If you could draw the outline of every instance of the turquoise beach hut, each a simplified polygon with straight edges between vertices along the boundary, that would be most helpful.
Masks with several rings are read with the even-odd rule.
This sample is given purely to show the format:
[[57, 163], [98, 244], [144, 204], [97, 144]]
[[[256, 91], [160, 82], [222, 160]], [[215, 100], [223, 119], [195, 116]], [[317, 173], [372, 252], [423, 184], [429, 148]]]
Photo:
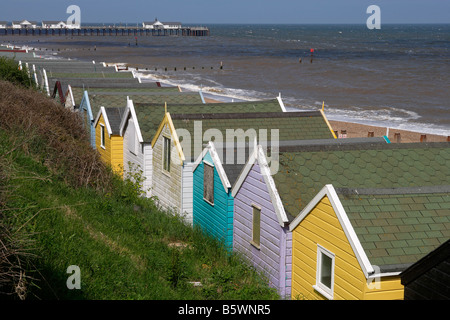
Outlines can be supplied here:
[[[195, 162], [193, 168], [193, 225], [198, 227], [206, 233], [223, 242], [228, 250], [233, 250], [233, 242], [234, 198], [232, 194], [232, 189], [254, 148], [254, 143], [248, 141], [238, 144], [209, 142]], [[313, 111], [307, 112], [256, 113], [251, 116], [244, 114], [236, 114], [226, 119], [207, 124], [214, 129], [224, 125], [223, 133], [232, 128], [251, 128], [255, 130], [271, 128], [280, 131], [280, 136], [273, 141], [281, 144], [295, 143], [299, 140], [313, 140], [316, 144], [318, 140], [335, 138], [332, 130], [323, 112]], [[208, 127], [204, 116], [202, 116], [203, 126]], [[185, 126], [192, 122], [185, 121], [181, 124]], [[270, 138], [265, 144], [273, 144]]]
[[[233, 221], [234, 201], [231, 192], [234, 183], [244, 166], [249, 154], [249, 145], [240, 147], [234, 146], [230, 148], [223, 148], [219, 145], [217, 150], [214, 142], [210, 141], [194, 164], [193, 169], [193, 224], [223, 243], [228, 250], [232, 252], [233, 236]], [[234, 152], [232, 164], [228, 164], [226, 152]], [[237, 161], [241, 155], [242, 161]]]

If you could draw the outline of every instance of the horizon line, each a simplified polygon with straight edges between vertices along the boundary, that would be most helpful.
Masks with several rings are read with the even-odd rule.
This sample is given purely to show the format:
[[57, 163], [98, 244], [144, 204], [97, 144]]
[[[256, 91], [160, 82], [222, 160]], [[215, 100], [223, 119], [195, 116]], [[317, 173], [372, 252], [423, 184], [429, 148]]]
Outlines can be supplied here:
[[[366, 25], [366, 21], [362, 22], [184, 22], [184, 24], [188, 24], [190, 25], [194, 24], [213, 25]], [[450, 24], [450, 22], [436, 22], [383, 22], [384, 25], [399, 25], [397, 24], [406, 25], [435, 25]], [[90, 21], [88, 22], [83, 22], [80, 24], [84, 25], [92, 23], [99, 24], [141, 24], [145, 21], [135, 22], [125, 22], [117, 21], [119, 22], [107, 21]], [[4, 20], [0, 19], [0, 21], [7, 22], [29, 20], [38, 22], [47, 21], [64, 21], [64, 19], [60, 20], [56, 19], [57, 20], [41, 19], [40, 21], [36, 21], [36, 19], [26, 19], [22, 19]]]

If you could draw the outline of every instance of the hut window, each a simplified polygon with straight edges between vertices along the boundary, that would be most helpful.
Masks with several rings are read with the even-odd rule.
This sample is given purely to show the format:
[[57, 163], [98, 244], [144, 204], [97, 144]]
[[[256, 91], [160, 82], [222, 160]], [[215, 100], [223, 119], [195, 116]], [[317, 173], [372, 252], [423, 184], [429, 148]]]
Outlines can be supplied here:
[[253, 205], [252, 206], [252, 239], [251, 244], [255, 246], [255, 247], [259, 249], [260, 247], [260, 230], [261, 224], [260, 226], [261, 218], [261, 208], [257, 206]]
[[318, 244], [317, 255], [316, 285], [314, 287], [317, 291], [329, 299], [333, 299], [334, 277], [334, 271], [335, 255]]
[[101, 140], [101, 144], [100, 146], [105, 149], [105, 126], [102, 124], [100, 124], [100, 130]]
[[214, 167], [208, 163], [204, 162], [204, 196], [204, 200], [211, 204], [214, 204]]
[[171, 142], [170, 138], [164, 137], [163, 138], [163, 144], [164, 142], [163, 149], [163, 169], [168, 172], [170, 172], [170, 164], [171, 150]]

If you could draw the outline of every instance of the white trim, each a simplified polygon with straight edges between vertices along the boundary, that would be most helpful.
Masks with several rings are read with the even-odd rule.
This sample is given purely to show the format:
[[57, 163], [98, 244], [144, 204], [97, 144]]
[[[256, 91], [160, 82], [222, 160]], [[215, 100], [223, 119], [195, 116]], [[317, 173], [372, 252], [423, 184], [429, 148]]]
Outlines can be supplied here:
[[203, 200], [209, 204], [213, 206], [214, 206], [214, 190], [215, 192], [214, 183], [214, 172], [215, 166], [207, 161], [203, 160], [204, 165], [204, 169], [205, 169], [205, 165], [211, 168], [212, 168], [213, 172], [212, 173], [212, 192], [213, 200], [212, 202], [205, 198], [205, 174], [203, 174]]
[[239, 176], [232, 189], [232, 194], [233, 198], [235, 198], [237, 193], [238, 193], [249, 172], [253, 166], [257, 158], [257, 148], [254, 148], [253, 151], [248, 160]]
[[144, 143], [143, 138], [141, 132], [136, 114], [132, 100], [130, 100], [128, 96], [127, 98], [127, 107], [126, 107], [124, 115], [121, 121], [120, 128], [120, 135], [123, 136], [124, 134], [124, 130], [125, 126], [128, 122], [128, 119], [131, 113], [131, 115], [135, 128], [139, 143]]
[[278, 95], [277, 99], [283, 112], [286, 112], [286, 110], [283, 100], [282, 102], [281, 93], [279, 93], [279, 97]]
[[278, 221], [281, 227], [285, 227], [289, 221], [282, 202], [271, 174], [270, 168], [268, 165], [267, 160], [261, 145], [258, 145], [256, 149], [255, 147], [252, 154], [249, 158], [232, 190], [232, 196], [235, 197], [246, 178], [248, 174], [253, 166], [256, 160], [258, 161], [263, 178], [265, 183], [268, 188], [268, 191], [270, 195], [272, 204], [273, 204]]
[[111, 129], [109, 121], [106, 110], [104, 106], [101, 106], [96, 118], [94, 122], [94, 129], [97, 125], [101, 115], [103, 115], [103, 116], [108, 133], [109, 137], [111, 137], [112, 133], [112, 129]]
[[[100, 147], [106, 150], [106, 146], [105, 148], [106, 140], [105, 133], [104, 128], [105, 130], [105, 126], [104, 124], [100, 124]], [[103, 142], [104, 139], [105, 143], [105, 144]]]
[[[251, 237], [250, 244], [260, 251], [261, 247], [261, 223], [262, 211], [261, 206], [253, 203], [251, 204], [252, 210], [252, 222], [251, 227], [252, 225], [251, 232]], [[255, 230], [254, 225], [255, 224], [254, 217], [255, 219], [254, 211], [255, 209], [259, 211], [259, 244], [254, 241], [255, 234], [254, 233]]]
[[209, 162], [203, 159], [209, 151], [209, 153], [214, 163], [209, 165], [215, 167], [217, 171], [221, 181], [226, 193], [228, 193], [230, 190], [232, 186], [228, 178], [224, 169], [223, 170], [223, 165], [218, 154], [214, 144], [211, 140], [208, 144], [203, 150], [201, 154], [197, 159], [194, 164], [193, 168], [193, 172], [195, 171], [198, 166], [202, 161], [207, 163], [209, 164]]
[[[35, 64], [33, 64], [33, 68], [34, 78], [36, 86], [39, 86], [38, 77], [36, 72], [36, 68]], [[34, 55], [34, 52], [33, 53]]]
[[268, 189], [279, 223], [281, 227], [285, 227], [289, 221], [286, 213], [281, 199], [277, 190], [276, 185], [271, 174], [270, 168], [267, 162], [267, 160], [261, 145], [258, 145], [258, 160], [260, 168], [262, 174]]
[[94, 128], [96, 127], [101, 115], [102, 115], [102, 108], [104, 107], [101, 107], [94, 121]]
[[44, 83], [44, 88], [46, 92], [47, 90], [47, 95], [50, 96], [50, 91], [49, 87], [47, 74], [45, 69], [43, 69]]
[[214, 168], [216, 166], [214, 164], [206, 160], [201, 161], [205, 164], [207, 164], [209, 166]]
[[105, 122], [108, 132], [110, 138], [112, 134], [112, 129], [111, 129], [109, 121], [106, 110], [102, 105], [101, 108]]
[[373, 279], [385, 277], [393, 277], [398, 276], [402, 273], [400, 272], [387, 272], [385, 273], [376, 273], [369, 275], [370, 276], [366, 279]]
[[[172, 155], [172, 136], [165, 133], [161, 131], [162, 141], [162, 161], [161, 165], [162, 165], [161, 169], [162, 173], [166, 174], [166, 175], [170, 176], [171, 171], [170, 171], [172, 163], [171, 159]], [[168, 170], [165, 169], [164, 166], [167, 159], [166, 158], [166, 148], [165, 139], [169, 140], [170, 145], [169, 148], [170, 153], [169, 157]]]
[[124, 132], [125, 126], [128, 122], [128, 119], [130, 115], [131, 111], [129, 106], [127, 102], [127, 106], [126, 108], [123, 116], [121, 121], [120, 128], [119, 132], [122, 137], [124, 136]]
[[218, 154], [214, 144], [213, 142], [209, 142], [208, 147], [209, 145], [209, 152], [220, 178], [224, 188], [225, 188], [225, 192], [227, 192], [228, 194], [230, 187], [231, 189], [231, 184], [228, 179], [226, 173], [223, 168], [223, 165]]
[[202, 160], [206, 154], [209, 150], [209, 144], [204, 148], [201, 153], [194, 162], [192, 171], [194, 172], [200, 164], [202, 161]]
[[84, 100], [86, 106], [86, 110], [89, 117], [89, 121], [90, 125], [92, 125], [92, 121], [95, 120], [92, 111], [89, 98], [88, 92], [85, 90], [83, 93], [83, 97], [80, 103], [80, 108], [83, 103]]
[[[316, 270], [316, 282], [313, 286], [314, 289], [327, 298], [331, 300], [334, 299], [334, 289], [335, 267], [335, 254], [325, 248], [319, 244], [317, 244]], [[328, 256], [331, 260], [331, 288], [328, 287], [320, 282], [321, 271], [322, 269], [321, 259], [322, 255]]]
[[366, 279], [375, 272], [353, 228], [334, 188], [331, 184], [326, 184], [321, 190], [308, 204], [290, 224], [289, 229], [292, 232], [314, 208], [321, 201], [324, 196], [328, 196], [328, 197], [338, 219], [350, 244], [364, 274]]
[[205, 104], [204, 96], [203, 95], [201, 90], [200, 89], [199, 94], [200, 96], [203, 104]]
[[68, 85], [68, 91], [67, 89], [68, 94], [66, 94], [66, 98], [65, 103], [67, 102], [67, 96], [69, 96], [71, 103], [73, 109], [75, 106], [75, 100], [73, 94], [72, 88], [71, 85]]

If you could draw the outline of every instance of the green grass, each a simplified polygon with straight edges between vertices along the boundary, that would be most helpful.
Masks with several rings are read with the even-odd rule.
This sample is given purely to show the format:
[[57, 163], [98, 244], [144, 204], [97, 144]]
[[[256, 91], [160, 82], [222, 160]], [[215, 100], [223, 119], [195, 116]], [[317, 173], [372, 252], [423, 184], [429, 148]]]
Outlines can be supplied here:
[[[92, 149], [87, 135], [77, 114], [65, 109], [35, 89], [28, 89], [0, 80], [0, 258], [0, 296], [12, 299], [39, 299], [136, 300], [141, 299], [156, 300], [241, 300], [256, 299], [260, 300], [279, 299], [276, 291], [268, 286], [267, 279], [235, 253], [229, 253], [220, 242], [185, 224], [180, 216], [158, 209], [152, 199], [142, 198], [135, 182], [115, 176], [110, 168], [101, 161], [98, 152]], [[67, 274], [67, 268], [74, 265], [80, 268], [81, 289], [67, 289], [67, 280], [72, 274]], [[201, 283], [195, 287], [192, 282]]]
[[28, 75], [26, 68], [24, 66], [21, 71], [18, 69], [19, 65], [14, 59], [5, 57], [0, 57], [0, 80], [5, 80], [24, 87], [33, 87], [36, 85]]
[[[88, 187], [72, 187], [64, 178], [64, 172], [59, 172], [44, 161], [39, 149], [31, 151], [22, 144], [24, 140], [17, 131], [13, 133], [0, 129], [0, 167], [7, 178], [0, 181], [0, 190], [6, 191], [0, 197], [0, 211], [13, 226], [13, 231], [25, 232], [34, 241], [31, 252], [35, 255], [28, 259], [26, 274], [35, 279], [27, 283], [27, 299], [129, 299], [170, 300], [253, 299], [266, 300], [279, 298], [274, 289], [268, 287], [266, 279], [235, 254], [229, 254], [220, 243], [187, 225], [178, 216], [159, 210], [151, 199], [136, 197], [131, 183], [116, 178], [110, 191], [104, 192]], [[81, 278], [81, 289], [68, 290], [66, 283], [69, 275], [66, 271], [70, 265], [79, 265]], [[203, 286], [197, 287], [189, 282], [200, 282]]]

